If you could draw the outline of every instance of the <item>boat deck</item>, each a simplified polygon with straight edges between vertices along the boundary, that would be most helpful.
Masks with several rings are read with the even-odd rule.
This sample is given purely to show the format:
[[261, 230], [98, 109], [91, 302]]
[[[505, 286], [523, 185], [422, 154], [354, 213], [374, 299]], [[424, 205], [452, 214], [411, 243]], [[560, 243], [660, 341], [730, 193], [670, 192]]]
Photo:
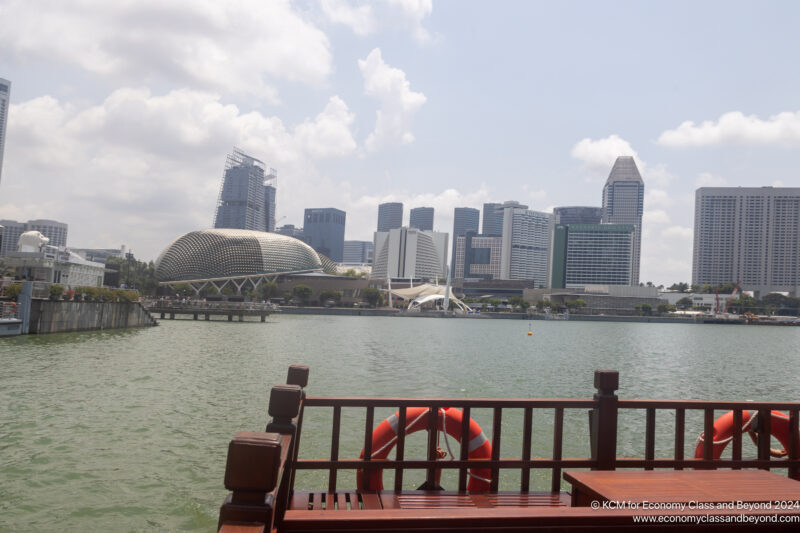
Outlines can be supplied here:
[[[411, 531], [418, 532], [583, 531], [648, 529], [654, 531], [795, 531], [800, 530], [800, 431], [800, 402], [764, 402], [625, 400], [617, 398], [618, 372], [596, 371], [596, 393], [592, 399], [518, 399], [306, 397], [304, 390], [308, 377], [308, 367], [292, 366], [286, 384], [272, 388], [268, 413], [272, 418], [264, 433], [240, 433], [230, 443], [224, 486], [231, 492], [219, 512], [221, 533]], [[327, 459], [311, 459], [299, 456], [304, 419], [312, 409], [328, 413], [331, 427]], [[734, 428], [748, 428], [756, 445], [757, 457], [743, 458], [743, 431], [735, 431], [725, 440], [702, 439], [689, 450], [685, 443], [698, 432], [687, 428], [687, 411], [700, 418], [704, 435], [715, 434], [715, 415], [727, 411]], [[563, 457], [564, 410], [588, 411], [590, 457]], [[644, 415], [644, 457], [619, 457], [617, 453], [618, 418], [633, 411]], [[360, 458], [340, 458], [343, 408], [352, 432], [353, 412], [363, 412], [363, 448]], [[471, 458], [476, 436], [470, 433], [471, 413], [492, 411], [491, 430], [486, 432], [492, 448], [487, 457]], [[533, 414], [552, 416], [552, 446], [545, 458], [532, 456]], [[522, 449], [512, 449], [501, 441], [504, 412], [517, 411], [522, 422]], [[376, 433], [376, 409], [395, 411], [390, 455]], [[427, 433], [426, 459], [406, 459], [405, 435], [420, 430]], [[327, 476], [327, 487], [312, 491], [295, 488], [296, 473], [317, 471], [315, 480]], [[663, 436], [667, 424], [674, 437], [671, 457], [656, 457], [657, 414], [662, 422], [658, 434]], [[449, 461], [440, 460], [437, 436], [443, 429], [458, 442]], [[371, 474], [377, 470], [394, 471], [392, 487], [375, 487]], [[446, 407], [461, 411], [459, 428], [441, 426]], [[409, 490], [407, 472], [424, 472], [425, 484], [416, 490]], [[771, 449], [771, 433], [782, 430], [785, 451]], [[539, 484], [549, 474], [550, 491], [535, 491], [531, 479], [536, 471]], [[341, 487], [343, 474], [355, 472], [359, 487]], [[444, 471], [457, 490], [435, 490]], [[481, 490], [467, 490], [469, 479], [482, 472]], [[500, 477], [504, 488], [515, 478], [520, 490], [500, 490]], [[723, 459], [717, 448], [723, 441], [731, 447]]]

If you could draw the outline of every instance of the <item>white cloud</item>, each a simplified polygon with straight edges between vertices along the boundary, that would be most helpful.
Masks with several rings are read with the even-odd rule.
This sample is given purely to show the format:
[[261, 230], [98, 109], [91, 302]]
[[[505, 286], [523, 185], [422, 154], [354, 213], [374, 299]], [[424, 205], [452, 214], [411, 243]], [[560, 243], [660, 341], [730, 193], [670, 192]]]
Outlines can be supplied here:
[[405, 72], [397, 68], [391, 67], [384, 62], [379, 48], [374, 48], [365, 60], [358, 60], [358, 65], [364, 79], [365, 93], [377, 99], [380, 103], [380, 108], [376, 113], [376, 123], [375, 128], [365, 141], [366, 148], [370, 151], [375, 151], [390, 145], [401, 144], [409, 144], [415, 140], [411, 130], [411, 122], [416, 113], [426, 101], [424, 94], [411, 91]]
[[632, 147], [629, 142], [623, 139], [616, 134], [613, 134], [608, 137], [596, 140], [585, 138], [577, 143], [572, 149], [571, 153], [572, 157], [582, 161], [585, 166], [590, 170], [595, 171], [604, 171], [607, 175], [610, 171], [615, 161], [618, 156], [633, 156], [641, 172], [644, 165], [639, 158], [637, 153]]
[[12, 0], [0, 5], [0, 20], [15, 22], [4, 24], [0, 52], [21, 62], [41, 60], [62, 65], [70, 65], [129, 84], [139, 84], [157, 80], [209, 90], [253, 95], [272, 101], [277, 101], [277, 92], [273, 85], [274, 80], [286, 80], [319, 86], [324, 85], [332, 69], [332, 56], [328, 39], [324, 33], [302, 17], [287, 0], [223, 2], [211, 0], [143, 0], [121, 4], [99, 0], [85, 0], [79, 3], [50, 0], [35, 2]]
[[256, 112], [242, 113], [236, 106], [223, 103], [218, 95], [190, 90], [173, 91], [163, 95], [153, 95], [146, 89], [123, 88], [112, 93], [99, 106], [79, 107], [45, 96], [11, 106], [3, 181], [4, 192], [0, 218], [12, 215], [23, 220], [41, 217], [64, 221], [70, 225], [69, 245], [105, 247], [127, 243], [143, 258], [153, 258], [168, 241], [189, 230], [210, 227], [226, 155], [235, 145], [278, 169], [281, 182], [278, 191], [278, 210], [293, 208], [300, 212], [310, 198], [327, 205], [327, 198], [315, 194], [315, 181], [320, 178], [315, 158], [349, 154], [357, 148], [348, 127], [354, 118], [343, 101], [334, 95], [319, 115], [291, 128], [278, 119]]
[[708, 172], [702, 172], [698, 174], [695, 184], [696, 184], [696, 187], [717, 187], [726, 186], [727, 182], [722, 177], [716, 176]]
[[377, 24], [371, 4], [366, 4], [355, 6], [345, 0], [323, 0], [321, 5], [324, 13], [331, 22], [347, 26], [357, 35], [361, 36], [368, 35], [374, 32]]
[[740, 145], [772, 144], [787, 146], [800, 146], [800, 112], [782, 112], [763, 120], [755, 115], [744, 115], [740, 110], [722, 114], [718, 121], [705, 121], [697, 125], [692, 121], [684, 121], [676, 129], [664, 131], [657, 141], [660, 145], [675, 147], [690, 147], [727, 144]]
[[661, 209], [646, 209], [643, 214], [643, 221], [642, 223], [643, 227], [651, 225], [651, 224], [662, 225], [670, 223], [670, 218], [668, 214], [665, 210]]
[[423, 20], [429, 17], [432, 12], [433, 6], [432, 0], [388, 0], [389, 5], [397, 10], [400, 15], [400, 20], [404, 22], [411, 32], [417, 42], [421, 44], [426, 44], [432, 41], [433, 38], [429, 31], [422, 26]]
[[657, 207], [660, 208], [669, 208], [675, 203], [667, 191], [662, 189], [646, 188], [645, 193], [644, 204], [646, 209]]
[[307, 120], [295, 128], [295, 137], [302, 148], [308, 153], [315, 157], [343, 156], [354, 152], [357, 146], [349, 127], [354, 122], [354, 115], [349, 110], [347, 106], [338, 96], [333, 96], [330, 100], [325, 109], [312, 121]]

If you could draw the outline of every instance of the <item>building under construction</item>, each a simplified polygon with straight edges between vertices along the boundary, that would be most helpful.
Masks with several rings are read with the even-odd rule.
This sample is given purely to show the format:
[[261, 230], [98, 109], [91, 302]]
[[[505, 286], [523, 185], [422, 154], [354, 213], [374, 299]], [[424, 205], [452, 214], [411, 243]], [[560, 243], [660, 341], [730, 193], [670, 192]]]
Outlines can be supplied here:
[[246, 154], [238, 148], [234, 148], [232, 153], [228, 154], [215, 212], [214, 228], [231, 228], [273, 232], [275, 225], [275, 203], [277, 176], [275, 169], [267, 168], [263, 162]]

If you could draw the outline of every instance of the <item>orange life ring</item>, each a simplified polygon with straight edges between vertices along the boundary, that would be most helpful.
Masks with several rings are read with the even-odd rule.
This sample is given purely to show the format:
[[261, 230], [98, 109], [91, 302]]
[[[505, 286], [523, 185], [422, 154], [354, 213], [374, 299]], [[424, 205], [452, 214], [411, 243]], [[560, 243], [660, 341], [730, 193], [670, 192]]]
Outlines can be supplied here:
[[[386, 459], [396, 443], [399, 418], [399, 411], [383, 421], [372, 433], [372, 460]], [[470, 417], [469, 436], [469, 459], [490, 459], [492, 452], [491, 443], [475, 420]], [[460, 442], [462, 430], [462, 410], [455, 408], [440, 408], [438, 412], [437, 428]], [[427, 429], [430, 408], [406, 408], [407, 434]], [[358, 470], [356, 476], [358, 490], [383, 490], [382, 468], [369, 471]], [[487, 468], [480, 469], [474, 468], [469, 471], [468, 491], [478, 492], [490, 490], [491, 470]], [[364, 457], [363, 449], [360, 458]]]
[[[733, 439], [734, 425], [734, 411], [729, 411], [721, 416], [714, 422], [713, 431], [713, 459], [719, 459], [728, 443]], [[778, 457], [785, 456], [789, 446], [790, 435], [789, 428], [789, 417], [784, 412], [771, 410], [770, 433], [783, 445], [783, 450], [772, 450], [771, 455]], [[755, 442], [753, 423], [756, 419], [757, 412], [742, 411], [742, 427], [738, 430], [742, 432], [749, 431]], [[696, 442], [695, 458], [702, 459], [704, 448], [704, 433], [701, 433]]]

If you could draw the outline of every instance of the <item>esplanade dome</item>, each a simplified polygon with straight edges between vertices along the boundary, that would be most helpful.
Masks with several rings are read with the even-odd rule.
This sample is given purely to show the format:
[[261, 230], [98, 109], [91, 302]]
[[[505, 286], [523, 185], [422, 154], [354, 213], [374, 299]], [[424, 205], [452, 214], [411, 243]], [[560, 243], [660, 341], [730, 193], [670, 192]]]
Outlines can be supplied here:
[[163, 250], [156, 261], [156, 277], [162, 282], [208, 279], [322, 270], [322, 260], [315, 250], [300, 240], [280, 234], [238, 229], [209, 229], [190, 232], [176, 239]]

